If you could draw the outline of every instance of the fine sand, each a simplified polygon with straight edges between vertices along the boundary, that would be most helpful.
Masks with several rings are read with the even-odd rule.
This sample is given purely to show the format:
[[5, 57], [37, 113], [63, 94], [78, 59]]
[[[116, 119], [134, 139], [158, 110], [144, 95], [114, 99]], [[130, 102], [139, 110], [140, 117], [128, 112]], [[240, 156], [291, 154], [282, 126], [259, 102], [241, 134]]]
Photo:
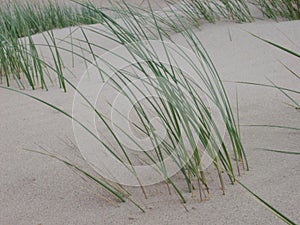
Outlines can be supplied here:
[[[59, 113], [33, 100], [15, 93], [0, 89], [0, 96], [0, 181], [0, 225], [21, 225], [102, 224], [179, 224], [283, 224], [280, 220], [238, 185], [226, 184], [226, 196], [222, 195], [218, 185], [212, 186], [212, 195], [210, 200], [201, 203], [185, 194], [188, 199], [186, 206], [189, 211], [185, 211], [175, 194], [169, 195], [165, 185], [159, 184], [145, 188], [149, 198], [145, 200], [142, 195], [140, 189], [130, 188], [136, 200], [146, 209], [146, 213], [142, 213], [130, 203], [107, 202], [103, 197], [110, 197], [103, 189], [81, 179], [69, 169], [60, 163], [47, 157], [23, 151], [22, 149], [39, 149], [43, 148], [56, 153], [66, 155], [73, 159], [75, 142], [71, 121]], [[283, 62], [296, 71], [300, 71], [300, 64], [298, 59], [272, 47], [248, 34], [247, 31], [268, 39], [294, 50], [300, 52], [300, 21], [278, 23], [260, 20], [251, 24], [239, 24], [220, 22], [214, 25], [204, 23], [196, 32], [210, 55], [226, 87], [234, 111], [235, 109], [236, 90], [238, 90], [240, 121], [241, 125], [258, 124], [267, 124], [300, 127], [299, 112], [285, 104], [289, 101], [279, 91], [274, 89], [233, 83], [233, 81], [245, 81], [261, 83], [268, 83], [267, 77], [277, 84], [288, 88], [299, 89], [299, 84], [279, 62]], [[271, 148], [295, 151], [299, 151], [300, 141], [299, 131], [289, 131], [283, 129], [241, 126], [242, 140], [246, 149], [251, 170], [239, 179], [257, 194], [277, 209], [299, 224], [300, 180], [300, 162], [298, 156], [260, 151], [256, 148]], [[65, 94], [56, 86], [51, 88], [48, 92], [40, 90], [26, 92], [50, 102], [71, 113], [74, 93], [71, 89]], [[83, 64], [77, 63], [74, 72], [77, 78], [72, 78], [72, 82], [77, 83], [84, 70]], [[55, 31], [58, 36], [68, 36], [69, 28]], [[174, 34], [173, 38], [181, 44], [181, 36]], [[40, 35], [36, 35], [35, 40], [40, 41]], [[108, 48], [114, 47], [107, 43]], [[180, 178], [174, 178], [180, 183]]]

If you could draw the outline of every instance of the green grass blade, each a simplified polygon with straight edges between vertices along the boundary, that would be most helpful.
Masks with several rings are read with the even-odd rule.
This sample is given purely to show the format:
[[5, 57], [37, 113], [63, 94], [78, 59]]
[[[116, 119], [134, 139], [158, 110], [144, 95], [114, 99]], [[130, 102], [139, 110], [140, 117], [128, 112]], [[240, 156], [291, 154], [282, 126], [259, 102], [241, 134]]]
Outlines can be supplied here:
[[258, 148], [259, 150], [271, 152], [280, 153], [285, 154], [296, 155], [300, 155], [300, 152], [285, 151], [281, 150], [272, 149], [264, 148]]

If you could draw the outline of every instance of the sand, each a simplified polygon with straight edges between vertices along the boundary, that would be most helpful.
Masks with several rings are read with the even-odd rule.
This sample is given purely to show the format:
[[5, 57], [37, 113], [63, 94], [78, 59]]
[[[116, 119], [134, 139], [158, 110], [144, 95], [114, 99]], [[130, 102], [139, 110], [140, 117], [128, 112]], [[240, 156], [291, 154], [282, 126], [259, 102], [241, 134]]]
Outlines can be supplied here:
[[[24, 96], [1, 89], [0, 94], [0, 181], [0, 225], [41, 224], [45, 225], [64, 224], [170, 224], [282, 224], [282, 222], [239, 186], [226, 183], [226, 195], [223, 196], [218, 186], [212, 186], [212, 199], [201, 203], [185, 194], [189, 201], [186, 206], [190, 212], [185, 211], [174, 193], [170, 197], [165, 186], [160, 184], [145, 188], [150, 198], [145, 201], [139, 189], [131, 189], [138, 202], [146, 208], [146, 213], [142, 213], [129, 203], [109, 203], [101, 197], [109, 196], [102, 188], [89, 185], [62, 164], [46, 157], [23, 151], [24, 148], [39, 149], [39, 146], [61, 154], [74, 154], [74, 138], [71, 121], [59, 113]], [[235, 92], [237, 87], [239, 99], [240, 122], [244, 125], [251, 124], [275, 124], [300, 127], [299, 113], [285, 104], [288, 100], [277, 90], [253, 86], [235, 84], [230, 81], [245, 81], [267, 83], [267, 77], [279, 85], [296, 89], [299, 85], [277, 60], [284, 62], [296, 71], [300, 71], [299, 60], [260, 41], [247, 33], [248, 31], [300, 52], [300, 21], [275, 23], [270, 21], [259, 21], [251, 24], [239, 24], [220, 22], [214, 25], [204, 23], [199, 30], [195, 30], [211, 56], [225, 85], [235, 111]], [[300, 141], [299, 131], [241, 126], [242, 138], [248, 157], [251, 170], [239, 178], [243, 183], [277, 209], [299, 224], [300, 188], [300, 162], [298, 156], [263, 152], [256, 149], [261, 147], [299, 151]], [[65, 94], [56, 85], [47, 92], [40, 90], [26, 92], [55, 104], [68, 112], [72, 112], [72, 103], [74, 92], [70, 90]], [[73, 78], [72, 82], [77, 83], [83, 70], [79, 64], [76, 70], [79, 77]], [[67, 35], [68, 29], [56, 30], [58, 35]], [[175, 34], [173, 38], [180, 42], [180, 36]]]

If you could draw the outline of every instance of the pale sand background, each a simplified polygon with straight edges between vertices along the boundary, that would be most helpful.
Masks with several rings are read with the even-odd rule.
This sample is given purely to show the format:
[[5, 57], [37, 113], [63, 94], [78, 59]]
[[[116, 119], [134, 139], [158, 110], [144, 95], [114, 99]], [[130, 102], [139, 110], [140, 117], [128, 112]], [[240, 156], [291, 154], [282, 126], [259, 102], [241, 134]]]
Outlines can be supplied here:
[[[147, 210], [146, 214], [141, 213], [131, 204], [120, 204], [116, 207], [100, 198], [98, 194], [108, 196], [101, 188], [94, 188], [90, 191], [86, 190], [89, 186], [63, 165], [46, 157], [20, 151], [24, 148], [37, 149], [39, 145], [59, 153], [72, 152], [72, 147], [67, 145], [68, 139], [75, 143], [71, 121], [53, 110], [30, 99], [2, 89], [0, 95], [0, 180], [0, 225], [61, 224], [210, 224], [283, 224], [280, 220], [268, 211], [239, 186], [227, 184], [226, 196], [222, 196], [218, 186], [212, 186], [212, 199], [200, 204], [195, 200], [189, 200], [187, 207], [190, 212], [185, 212], [175, 195], [169, 196], [165, 185], [157, 185], [145, 188], [150, 198], [144, 201], [139, 189], [133, 189], [138, 200]], [[267, 83], [265, 76], [280, 85], [299, 90], [299, 84], [280, 64], [278, 60], [283, 61], [297, 71], [300, 71], [299, 60], [268, 45], [252, 37], [244, 31], [249, 31], [277, 42], [300, 52], [300, 21], [275, 23], [263, 21], [250, 24], [233, 24], [222, 22], [215, 25], [205, 24], [197, 31], [224, 81], [247, 81]], [[247, 151], [251, 170], [240, 179], [253, 191], [296, 222], [300, 223], [298, 211], [300, 199], [300, 163], [299, 156], [262, 152], [255, 149], [259, 147], [285, 149], [299, 151], [300, 141], [299, 132], [264, 128], [242, 127], [242, 138]], [[299, 113], [284, 104], [287, 100], [279, 91], [255, 86], [238, 85], [241, 124], [275, 124], [300, 127]], [[73, 92], [64, 93], [55, 86], [48, 92], [37, 90], [27, 92], [51, 102], [71, 112]], [[234, 104], [236, 84], [225, 82], [231, 100]], [[179, 35], [172, 36], [180, 43]], [[62, 34], [69, 29], [56, 31]], [[75, 84], [79, 78], [72, 80]], [[80, 67], [77, 74], [80, 78]], [[229, 32], [232, 38], [230, 42]]]

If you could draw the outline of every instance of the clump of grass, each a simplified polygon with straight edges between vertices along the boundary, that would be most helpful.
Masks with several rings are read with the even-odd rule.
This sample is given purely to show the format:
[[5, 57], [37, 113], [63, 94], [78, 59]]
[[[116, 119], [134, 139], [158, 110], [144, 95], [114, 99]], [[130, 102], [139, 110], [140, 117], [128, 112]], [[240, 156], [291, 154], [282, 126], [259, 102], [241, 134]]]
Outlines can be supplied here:
[[30, 2], [20, 3], [13, 2], [1, 4], [0, 15], [1, 33], [13, 33], [18, 38], [50, 30], [78, 25], [86, 24], [90, 24], [101, 23], [102, 19], [99, 15], [89, 9], [89, 8], [84, 6], [91, 4], [87, 2], [82, 6], [75, 4], [70, 5], [62, 4], [56, 2], [50, 1], [48, 2], [40, 2], [34, 4]]
[[[15, 2], [5, 3], [1, 4], [0, 13], [0, 62], [1, 72], [6, 78], [6, 83], [9, 87], [11, 81], [10, 79], [11, 75], [17, 83], [22, 88], [26, 87], [23, 83], [24, 77], [32, 89], [39, 87], [47, 89], [46, 81], [45, 77], [47, 74], [46, 70], [47, 66], [42, 62], [42, 58], [37, 49], [32, 38], [32, 35], [57, 28], [69, 27], [75, 25], [101, 23], [102, 18], [98, 15], [84, 6], [80, 7], [73, 5], [71, 6], [63, 5], [50, 1], [46, 3], [34, 3], [26, 2], [22, 4], [18, 4]], [[58, 79], [61, 85], [63, 81], [59, 75]], [[51, 83], [52, 82], [50, 77], [48, 77]], [[91, 3], [84, 3], [87, 5]]]
[[[101, 132], [111, 135], [110, 140], [100, 138], [82, 121], [51, 104], [23, 92], [23, 94], [55, 109], [70, 118], [103, 147], [100, 151], [106, 151], [119, 162], [136, 178], [146, 196], [143, 186], [144, 179], [139, 176], [135, 169], [134, 162], [142, 159], [145, 164], [151, 166], [167, 185], [169, 189], [173, 188], [182, 203], [187, 203], [182, 190], [172, 179], [172, 172], [165, 162], [166, 158], [170, 158], [173, 165], [185, 179], [187, 189], [194, 195], [196, 189], [199, 193], [199, 199], [203, 200], [210, 197], [210, 187], [207, 178], [206, 166], [202, 160], [204, 153], [210, 158], [217, 178], [220, 182], [220, 188], [225, 194], [225, 182], [223, 176], [224, 171], [232, 185], [235, 181], [236, 174], [240, 175], [242, 170], [248, 169], [247, 159], [238, 133], [238, 129], [225, 90], [218, 74], [212, 62], [196, 34], [187, 26], [175, 12], [171, 10], [174, 26], [180, 26], [182, 39], [189, 48], [189, 54], [186, 53], [186, 49], [179, 45], [168, 36], [163, 28], [159, 23], [156, 15], [149, 4], [152, 27], [152, 30], [144, 26], [143, 22], [138, 19], [128, 5], [124, 2], [129, 13], [125, 16], [121, 11], [118, 21], [114, 19], [99, 9], [90, 5], [86, 7], [103, 18], [103, 24], [108, 32], [93, 30], [100, 38], [105, 38], [124, 47], [130, 58], [125, 58], [121, 55], [116, 55], [119, 59], [132, 65], [134, 70], [127, 69], [115, 70], [115, 66], [103, 57], [95, 54], [95, 49], [104, 49], [106, 48], [88, 40], [86, 32], [90, 28], [82, 28], [83, 38], [81, 42], [90, 48], [82, 48], [80, 44], [73, 47], [92, 55], [93, 61], [73, 51], [56, 46], [57, 50], [71, 52], [96, 67], [103, 80], [108, 79], [110, 86], [115, 90], [121, 92], [123, 85], [132, 84], [130, 91], [131, 95], [123, 95], [129, 102], [134, 103], [137, 96], [143, 96], [146, 102], [146, 109], [141, 103], [133, 104], [132, 110], [138, 117], [133, 122], [118, 110], [119, 117], [124, 118], [133, 124], [134, 128], [149, 139], [152, 145], [151, 153], [136, 141], [132, 133], [127, 133], [93, 105], [83, 92], [62, 76], [63, 81], [69, 84], [97, 116], [97, 120], [101, 125]], [[111, 127], [116, 126], [119, 133], [123, 134], [128, 140], [139, 149], [140, 155], [136, 159]], [[153, 112], [161, 122], [165, 130], [166, 137], [163, 138], [157, 134], [151, 122]], [[214, 119], [212, 108], [216, 110], [227, 134], [229, 139], [229, 143], [224, 142], [222, 128]], [[172, 44], [181, 57], [179, 61], [174, 60], [172, 53], [172, 48], [168, 47], [167, 42]], [[112, 69], [115, 75], [111, 77], [96, 61], [98, 61]], [[155, 92], [156, 98], [151, 98], [143, 85], [149, 85]], [[152, 41], [153, 37], [162, 44], [159, 50], [155, 46]], [[134, 81], [143, 77], [141, 86], [134, 85]], [[61, 70], [60, 66], [51, 68], [59, 74]], [[186, 65], [190, 69], [191, 74], [185, 74]], [[48, 44], [50, 48], [54, 48], [55, 40]], [[166, 56], [167, 61], [163, 62], [159, 55]], [[107, 191], [105, 179], [102, 185]], [[152, 34], [150, 39], [148, 33]]]
[[[201, 155], [201, 151], [195, 146], [192, 133], [199, 134], [202, 144], [208, 147], [208, 151], [214, 160], [212, 160], [220, 180], [221, 186], [224, 192], [224, 183], [222, 179], [221, 171], [225, 171], [233, 182], [236, 181], [277, 216], [285, 222], [289, 224], [294, 224], [292, 221], [269, 204], [236, 179], [230, 156], [233, 155], [236, 160], [237, 171], [239, 171], [239, 164], [247, 163], [241, 142], [238, 129], [235, 123], [229, 103], [221, 81], [214, 67], [201, 43], [195, 34], [184, 23], [180, 23], [180, 16], [173, 15], [178, 19], [170, 25], [175, 26], [179, 24], [183, 27], [182, 35], [184, 39], [198, 57], [198, 61], [203, 62], [202, 67], [197, 69], [195, 61], [191, 60], [187, 57], [185, 62], [193, 68], [198, 76], [200, 82], [204, 82], [211, 92], [207, 93], [217, 106], [221, 114], [231, 140], [231, 145], [226, 145], [219, 136], [214, 134], [218, 133], [218, 128], [214, 126], [210, 116], [209, 111], [203, 100], [198, 94], [199, 86], [195, 85], [192, 80], [187, 79], [182, 71], [167, 67], [162, 63], [157, 63], [157, 55], [162, 53], [154, 52], [147, 34], [149, 31], [135, 18], [134, 14], [130, 14], [120, 17], [124, 25], [120, 26], [116, 21], [94, 8], [96, 12], [103, 14], [104, 24], [114, 35], [112, 39], [127, 47], [131, 55], [136, 57], [136, 61], [130, 62], [137, 66], [134, 68], [145, 77], [147, 78], [147, 83], [153, 84], [157, 93], [162, 97], [170, 96], [167, 102], [160, 100], [147, 100], [153, 109], [164, 123], [167, 130], [167, 136], [169, 141], [163, 142], [162, 145], [155, 149], [155, 155], [148, 154], [140, 145], [140, 150], [146, 155], [146, 159], [153, 161], [161, 159], [156, 169], [161, 173], [167, 184], [171, 184], [181, 200], [185, 203], [185, 199], [182, 194], [182, 190], [178, 188], [171, 178], [167, 176], [166, 168], [163, 163], [163, 159], [174, 151], [178, 151], [173, 158], [175, 164], [177, 164], [181, 174], [185, 178], [188, 189], [193, 193], [196, 186], [198, 186], [193, 184], [198, 181], [199, 198], [202, 199], [204, 195], [209, 195], [209, 186], [206, 179], [205, 171], [201, 169], [202, 163], [198, 160]], [[149, 116], [141, 105], [137, 105], [134, 110], [139, 116], [140, 121], [135, 123], [135, 127], [146, 135], [152, 137], [153, 143], [160, 138], [151, 128], [150, 124]], [[120, 89], [120, 84], [129, 82], [137, 78], [137, 74], [126, 70], [116, 71], [116, 75], [111, 81], [111, 85], [118, 90]], [[187, 130], [191, 130], [189, 137], [189, 145], [194, 146], [193, 155], [189, 160], [185, 161], [183, 156], [187, 154], [187, 145], [180, 145], [180, 148], [174, 148], [173, 144], [181, 138], [181, 134]], [[167, 35], [159, 24], [159, 20], [153, 12], [152, 14], [152, 21], [156, 30], [156, 38], [161, 41], [169, 40], [173, 43], [171, 38]], [[102, 122], [109, 122], [96, 108], [90, 107], [95, 111]], [[170, 85], [168, 88], [164, 84], [159, 82], [161, 78], [166, 79]], [[138, 57], [142, 58], [147, 64], [138, 64]], [[146, 72], [149, 67], [154, 76], [150, 77]], [[94, 44], [85, 39], [84, 41], [96, 47], [103, 48]], [[181, 96], [177, 93], [185, 93], [186, 89], [188, 94]], [[220, 148], [215, 144], [221, 141], [222, 144]], [[100, 36], [105, 37], [106, 34], [98, 32]], [[104, 127], [109, 131], [109, 126], [105, 123]], [[163, 53], [168, 55], [167, 46]], [[98, 55], [92, 55], [97, 59], [101, 59]], [[146, 41], [147, 45], [142, 45], [143, 41]], [[106, 64], [114, 68], [108, 61]], [[230, 155], [230, 148], [234, 151]], [[180, 69], [180, 63], [176, 64]], [[129, 100], [134, 101], [128, 95]], [[192, 102], [186, 100], [192, 98]], [[173, 103], [168, 105], [169, 100]], [[140, 90], [142, 95], [146, 94]], [[183, 105], [185, 110], [181, 111]], [[184, 51], [180, 52], [184, 55]], [[102, 68], [98, 68], [100, 72]], [[181, 126], [177, 126], [178, 122]], [[126, 136], [130, 139], [130, 135]]]
[[198, 27], [203, 19], [204, 19], [211, 23], [214, 23], [221, 18], [226, 18], [226, 19], [238, 22], [253, 22], [253, 18], [248, 7], [247, 3], [243, 0], [223, 0], [219, 1], [211, 0], [194, 0], [190, 1], [188, 0], [184, 0], [176, 4], [176, 1], [171, 1], [175, 8], [182, 14], [191, 21]]
[[300, 19], [300, 1], [298, 0], [255, 0], [253, 3], [259, 8], [266, 17], [276, 20], [282, 19], [295, 20]]

